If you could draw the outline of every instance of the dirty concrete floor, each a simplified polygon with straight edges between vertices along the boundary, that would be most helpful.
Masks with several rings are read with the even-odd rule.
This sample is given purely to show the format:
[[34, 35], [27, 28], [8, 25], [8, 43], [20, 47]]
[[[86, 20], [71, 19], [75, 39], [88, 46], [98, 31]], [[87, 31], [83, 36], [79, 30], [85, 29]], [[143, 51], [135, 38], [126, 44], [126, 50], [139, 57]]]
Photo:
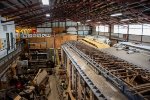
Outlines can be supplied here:
[[48, 100], [61, 100], [59, 98], [59, 94], [57, 89], [57, 85], [56, 78], [54, 75], [50, 75], [49, 79], [50, 77], [50, 82], [51, 92], [48, 97]]

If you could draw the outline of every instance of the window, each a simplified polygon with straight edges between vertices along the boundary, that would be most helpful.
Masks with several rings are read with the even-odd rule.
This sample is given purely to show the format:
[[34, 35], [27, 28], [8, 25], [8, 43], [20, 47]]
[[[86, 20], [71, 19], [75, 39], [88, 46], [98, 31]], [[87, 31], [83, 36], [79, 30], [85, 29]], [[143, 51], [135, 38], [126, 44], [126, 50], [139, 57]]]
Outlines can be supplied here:
[[127, 34], [128, 26], [129, 25], [114, 25], [114, 33], [116, 33]]
[[90, 27], [89, 26], [85, 26], [81, 25], [83, 26], [78, 26], [78, 30], [90, 30]]
[[133, 24], [129, 25], [129, 34], [142, 35], [142, 25], [131, 25]]
[[7, 31], [7, 25], [3, 25], [3, 31]]
[[[143, 24], [143, 27], [142, 25], [142, 24], [130, 24], [129, 27], [129, 34], [140, 35], [149, 35], [150, 37], [150, 24]], [[114, 25], [114, 33], [118, 33], [127, 34], [128, 26], [129, 25]], [[143, 28], [143, 31], [142, 29]]]
[[99, 26], [96, 26], [96, 32], [100, 31], [99, 30]]
[[66, 26], [71, 26], [72, 25], [71, 21], [67, 21], [66, 24]]
[[56, 27], [56, 23], [54, 21], [52, 24], [53, 27]]
[[99, 32], [97, 31], [102, 32], [108, 32], [109, 30], [109, 26], [107, 25], [99, 25], [101, 26], [96, 26], [96, 31]]
[[76, 22], [72, 22], [72, 26], [77, 26], [77, 23]]
[[150, 36], [150, 24], [143, 24], [143, 35], [147, 35]]

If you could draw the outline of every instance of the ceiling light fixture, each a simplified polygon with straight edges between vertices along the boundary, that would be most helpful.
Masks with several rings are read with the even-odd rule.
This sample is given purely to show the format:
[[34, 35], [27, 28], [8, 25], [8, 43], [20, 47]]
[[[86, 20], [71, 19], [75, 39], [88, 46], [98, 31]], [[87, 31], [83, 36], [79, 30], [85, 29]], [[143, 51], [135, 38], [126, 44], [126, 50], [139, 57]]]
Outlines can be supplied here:
[[67, 18], [66, 20], [69, 21], [71, 20]]
[[42, 0], [43, 5], [49, 5], [49, 0]]
[[86, 22], [90, 22], [92, 20], [86, 20]]
[[113, 17], [119, 16], [123, 15], [121, 14], [123, 13], [117, 13], [109, 15]]
[[50, 14], [46, 14], [46, 17], [50, 17]]
[[123, 19], [120, 21], [127, 21], [132, 20], [134, 19]]
[[95, 22], [98, 23], [102, 23], [100, 22]]

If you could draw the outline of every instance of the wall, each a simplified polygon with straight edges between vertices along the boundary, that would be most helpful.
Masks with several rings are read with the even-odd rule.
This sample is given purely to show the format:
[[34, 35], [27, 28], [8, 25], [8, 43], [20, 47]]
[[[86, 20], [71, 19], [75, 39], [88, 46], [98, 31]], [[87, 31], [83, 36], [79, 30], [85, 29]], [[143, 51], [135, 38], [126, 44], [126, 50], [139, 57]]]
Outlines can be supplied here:
[[[77, 34], [82, 36], [83, 35], [88, 35], [90, 32], [90, 27], [88, 25], [84, 25], [80, 23], [74, 22], [69, 20], [67, 21], [61, 22], [55, 21], [57, 22], [47, 22], [37, 26], [37, 33], [50, 33], [50, 34], [55, 31], [55, 34], [62, 33], [74, 34], [78, 35]], [[45, 31], [47, 29], [50, 31]]]
[[[131, 42], [142, 43], [146, 45], [150, 45], [150, 36], [143, 35], [139, 35], [129, 34], [129, 39], [128, 37], [129, 40], [127, 41]], [[111, 29], [111, 39], [118, 41], [122, 41], [127, 40], [127, 36], [124, 36], [128, 34], [114, 33], [114, 27], [112, 24]], [[109, 33], [101, 32], [99, 32], [99, 36], [100, 35], [104, 36], [109, 37]], [[96, 32], [96, 26], [94, 26], [93, 29], [92, 34], [94, 35], [98, 35], [98, 32]]]
[[[94, 28], [92, 30], [92, 34], [95, 35], [99, 35], [109, 37], [109, 32], [100, 32], [96, 31], [96, 26], [91, 27]], [[112, 30], [110, 31], [113, 31], [113, 27]], [[109, 31], [109, 30], [108, 29], [108, 31]]]
[[56, 35], [55, 38], [55, 40], [53, 36], [47, 37], [39, 37], [27, 38], [29, 45], [30, 49], [40, 49], [53, 48], [54, 46], [54, 40], [55, 42], [55, 48], [61, 48], [61, 44], [62, 44], [67, 41], [72, 40], [77, 40], [77, 35], [70, 35], [66, 34], [68, 35]]
[[52, 32], [52, 28], [37, 28], [37, 33], [47, 33], [48, 34]]
[[[0, 39], [1, 43], [0, 54], [0, 58], [1, 58], [7, 55], [8, 52], [9, 53], [15, 50], [13, 49], [16, 48], [15, 42], [16, 44], [15, 30], [15, 25], [13, 21], [4, 23], [1, 23], [1, 21], [0, 22]], [[6, 33], [9, 33], [9, 37], [10, 51], [9, 49], [7, 53], [7, 47]], [[0, 17], [0, 20], [2, 20], [4, 18]], [[13, 36], [13, 38], [11, 38], [11, 37], [11, 32]], [[12, 45], [12, 40], [10, 39], [13, 39], [13, 43]]]

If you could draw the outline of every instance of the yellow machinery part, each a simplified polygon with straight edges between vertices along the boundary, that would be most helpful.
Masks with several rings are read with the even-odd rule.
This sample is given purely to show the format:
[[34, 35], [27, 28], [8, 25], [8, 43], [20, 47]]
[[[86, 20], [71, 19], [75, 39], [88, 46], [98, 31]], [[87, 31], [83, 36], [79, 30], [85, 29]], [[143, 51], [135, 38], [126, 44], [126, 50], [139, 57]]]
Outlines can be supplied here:
[[87, 38], [83, 38], [81, 41], [93, 47], [100, 48], [100, 49], [103, 48], [109, 48], [110, 46], [109, 45], [99, 41], [92, 40]]

